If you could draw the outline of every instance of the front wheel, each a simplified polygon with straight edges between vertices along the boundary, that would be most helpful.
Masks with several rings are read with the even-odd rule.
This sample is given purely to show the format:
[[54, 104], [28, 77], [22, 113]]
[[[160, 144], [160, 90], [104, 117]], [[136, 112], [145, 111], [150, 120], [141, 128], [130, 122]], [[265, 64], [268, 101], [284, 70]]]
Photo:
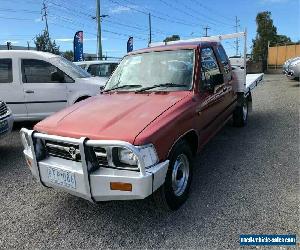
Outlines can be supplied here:
[[192, 179], [192, 153], [190, 148], [185, 141], [181, 141], [175, 145], [171, 153], [169, 158], [170, 162], [166, 177], [165, 182], [153, 195], [154, 201], [158, 207], [164, 210], [176, 210], [187, 200]]

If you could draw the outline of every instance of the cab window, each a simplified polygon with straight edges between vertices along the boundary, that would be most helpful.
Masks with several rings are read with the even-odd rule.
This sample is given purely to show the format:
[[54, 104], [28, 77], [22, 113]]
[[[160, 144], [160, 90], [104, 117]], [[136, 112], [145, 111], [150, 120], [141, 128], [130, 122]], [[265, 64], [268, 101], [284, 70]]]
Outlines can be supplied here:
[[22, 79], [23, 83], [50, 83], [69, 82], [73, 82], [73, 80], [63, 72], [55, 66], [49, 63], [42, 60], [30, 59], [22, 59]]
[[231, 73], [229, 60], [225, 51], [223, 47], [219, 45], [217, 48], [217, 53], [218, 53], [222, 64], [224, 69], [225, 78], [228, 80], [231, 80]]
[[12, 59], [0, 59], [0, 83], [11, 83], [13, 81], [12, 68]]
[[209, 89], [209, 87], [213, 85], [213, 82], [214, 76], [218, 75], [221, 73], [215, 56], [212, 48], [208, 47], [209, 48], [203, 48], [201, 51], [201, 88], [202, 90]]

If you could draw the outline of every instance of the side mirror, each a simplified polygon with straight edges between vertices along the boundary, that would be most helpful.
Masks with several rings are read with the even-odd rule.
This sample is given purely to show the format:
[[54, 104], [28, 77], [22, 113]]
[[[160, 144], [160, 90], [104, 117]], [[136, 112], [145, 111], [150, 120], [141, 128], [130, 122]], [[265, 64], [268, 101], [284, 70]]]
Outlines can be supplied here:
[[51, 81], [56, 82], [60, 82], [60, 83], [64, 82], [65, 78], [64, 80], [64, 76], [61, 72], [55, 71], [57, 72], [53, 72], [51, 75]]

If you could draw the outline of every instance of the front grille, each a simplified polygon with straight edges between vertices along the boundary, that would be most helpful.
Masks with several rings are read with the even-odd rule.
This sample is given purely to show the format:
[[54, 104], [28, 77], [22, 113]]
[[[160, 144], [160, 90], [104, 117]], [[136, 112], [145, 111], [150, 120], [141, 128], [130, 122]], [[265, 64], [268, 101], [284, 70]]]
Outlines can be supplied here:
[[81, 157], [79, 147], [79, 145], [72, 144], [68, 143], [57, 142], [51, 141], [45, 141], [45, 145], [46, 149], [48, 155], [56, 157], [70, 160], [79, 162], [81, 161]]
[[[81, 162], [81, 157], [79, 147], [79, 145], [61, 142], [51, 141], [45, 141], [45, 145], [46, 151], [48, 155], [56, 157], [74, 161]], [[106, 149], [101, 147], [94, 147], [93, 150], [95, 154], [97, 161], [98, 165], [101, 166], [108, 166], [108, 162]], [[85, 156], [89, 158], [88, 154]]]
[[98, 147], [94, 147], [94, 152], [96, 156], [97, 161], [100, 166], [108, 166], [107, 153], [105, 148]]
[[8, 110], [8, 109], [5, 103], [4, 102], [0, 102], [0, 116], [2, 116], [6, 114], [7, 114]]

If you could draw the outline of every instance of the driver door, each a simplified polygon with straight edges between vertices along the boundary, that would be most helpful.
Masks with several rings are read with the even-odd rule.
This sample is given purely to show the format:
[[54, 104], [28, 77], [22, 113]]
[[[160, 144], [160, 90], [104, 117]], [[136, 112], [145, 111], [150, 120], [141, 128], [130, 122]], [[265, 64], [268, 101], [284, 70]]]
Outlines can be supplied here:
[[198, 118], [199, 133], [201, 137], [201, 141], [205, 143], [215, 134], [222, 123], [223, 119], [223, 112], [226, 105], [226, 94], [227, 96], [226, 86], [219, 64], [212, 47], [201, 48], [201, 62], [199, 94], [199, 100], [197, 108]]
[[25, 101], [27, 105], [28, 117], [30, 119], [36, 120], [40, 120], [66, 107], [67, 105], [67, 88], [66, 83], [53, 79], [52, 74], [56, 72], [63, 74], [57, 67], [47, 62], [42, 60], [32, 59], [21, 59], [22, 76], [22, 80], [24, 88], [25, 97]]

